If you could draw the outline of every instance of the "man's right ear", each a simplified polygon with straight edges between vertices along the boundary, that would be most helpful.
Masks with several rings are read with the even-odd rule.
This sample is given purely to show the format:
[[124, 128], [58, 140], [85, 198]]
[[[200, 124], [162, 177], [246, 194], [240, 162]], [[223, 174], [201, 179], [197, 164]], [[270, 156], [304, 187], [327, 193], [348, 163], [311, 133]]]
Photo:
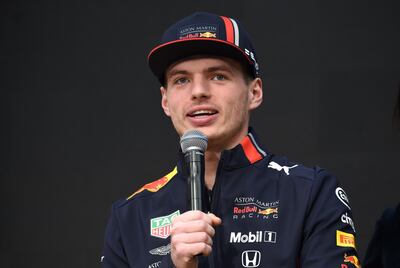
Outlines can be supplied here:
[[168, 106], [167, 93], [167, 89], [162, 86], [161, 88], [160, 86], [161, 98], [161, 105], [163, 109], [165, 114], [168, 116], [170, 116], [169, 108]]

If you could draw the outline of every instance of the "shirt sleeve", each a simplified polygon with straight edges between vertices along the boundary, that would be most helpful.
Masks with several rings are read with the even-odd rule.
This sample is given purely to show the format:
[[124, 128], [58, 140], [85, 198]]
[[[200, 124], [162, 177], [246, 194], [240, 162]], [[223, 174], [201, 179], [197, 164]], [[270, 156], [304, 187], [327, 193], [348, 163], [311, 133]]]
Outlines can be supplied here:
[[104, 245], [101, 260], [102, 267], [107, 268], [128, 268], [130, 267], [128, 263], [126, 255], [123, 247], [120, 229], [119, 228], [118, 221], [115, 210], [113, 207], [111, 215], [106, 228]]
[[324, 170], [319, 169], [315, 169], [315, 179], [310, 193], [306, 218], [304, 225], [303, 241], [299, 263], [301, 267], [310, 267], [314, 268], [325, 267], [340, 267], [347, 268], [354, 267], [361, 268], [356, 249], [355, 237], [356, 236], [353, 218], [347, 195], [343, 189], [339, 186], [336, 178], [332, 176]]

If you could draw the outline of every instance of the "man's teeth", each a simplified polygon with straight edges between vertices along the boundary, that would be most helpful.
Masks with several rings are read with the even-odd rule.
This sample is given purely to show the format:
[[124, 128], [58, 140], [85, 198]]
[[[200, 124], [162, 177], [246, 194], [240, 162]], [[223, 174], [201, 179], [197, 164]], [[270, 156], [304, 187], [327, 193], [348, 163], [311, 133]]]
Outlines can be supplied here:
[[193, 116], [200, 115], [208, 114], [212, 114], [216, 113], [214, 111], [204, 110], [200, 110], [198, 111], [194, 111], [196, 112], [192, 113]]

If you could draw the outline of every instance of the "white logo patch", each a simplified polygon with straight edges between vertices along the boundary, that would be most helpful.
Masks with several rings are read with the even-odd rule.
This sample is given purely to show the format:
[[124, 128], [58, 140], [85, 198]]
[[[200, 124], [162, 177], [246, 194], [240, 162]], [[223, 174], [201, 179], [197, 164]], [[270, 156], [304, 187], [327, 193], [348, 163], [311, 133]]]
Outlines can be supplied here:
[[340, 187], [337, 187], [335, 191], [336, 195], [341, 202], [347, 207], [351, 210], [350, 206], [349, 205], [349, 201], [347, 195], [344, 190]]
[[153, 255], [158, 255], [163, 256], [169, 254], [171, 251], [171, 244], [167, 244], [166, 246], [162, 246], [151, 250], [148, 252]]
[[231, 232], [230, 234], [230, 238], [229, 242], [232, 243], [276, 243], [276, 241], [277, 233], [272, 231], [258, 231], [254, 232], [254, 233], [250, 231], [249, 233], [235, 232]]
[[347, 211], [346, 213], [341, 215], [341, 221], [344, 223], [349, 224], [352, 228], [354, 232], [356, 232], [354, 223], [352, 219], [347, 215]]
[[261, 257], [261, 252], [256, 250], [247, 250], [243, 252], [242, 253], [242, 266], [248, 268], [252, 268], [257, 267], [260, 265]]
[[268, 164], [268, 168], [270, 168], [280, 171], [283, 169], [283, 171], [287, 174], [285, 175], [290, 175], [289, 170], [298, 166], [297, 164], [292, 166], [292, 167], [285, 166], [281, 166], [277, 163], [272, 161]]
[[148, 266], [148, 268], [155, 268], [160, 267], [161, 261], [156, 261], [158, 262], [153, 263]]

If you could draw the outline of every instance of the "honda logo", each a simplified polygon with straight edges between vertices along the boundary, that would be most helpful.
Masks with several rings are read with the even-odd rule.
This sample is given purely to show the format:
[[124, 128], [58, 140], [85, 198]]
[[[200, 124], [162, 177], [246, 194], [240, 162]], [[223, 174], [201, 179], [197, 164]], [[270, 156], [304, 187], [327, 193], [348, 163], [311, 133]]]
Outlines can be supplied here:
[[242, 266], [248, 268], [258, 267], [260, 264], [261, 259], [261, 255], [260, 251], [254, 250], [249, 250], [242, 252]]

